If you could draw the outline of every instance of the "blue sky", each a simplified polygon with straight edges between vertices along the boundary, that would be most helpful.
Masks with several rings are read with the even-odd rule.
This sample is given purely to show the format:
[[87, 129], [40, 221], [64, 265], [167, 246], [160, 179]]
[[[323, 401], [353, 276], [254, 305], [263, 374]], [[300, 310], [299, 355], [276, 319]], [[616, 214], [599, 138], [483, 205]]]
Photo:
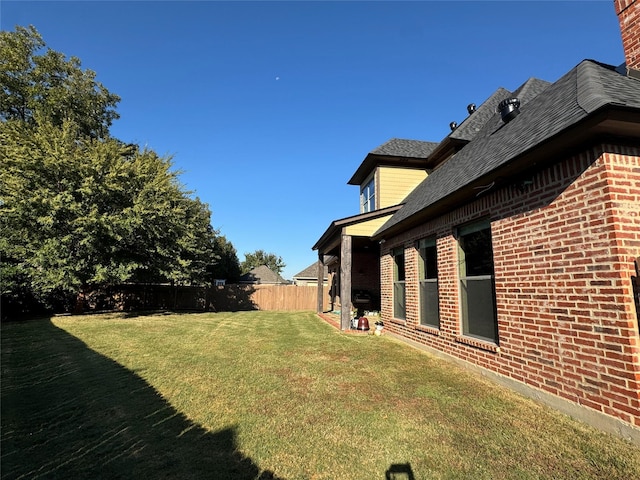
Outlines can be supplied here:
[[118, 108], [121, 118], [112, 126], [112, 135], [125, 141], [145, 145], [162, 155], [171, 155], [182, 182], [212, 209], [212, 225], [234, 245], [242, 262], [245, 253], [261, 249], [281, 256], [287, 266], [282, 275], [288, 279], [318, 259], [311, 248], [333, 220], [357, 214], [359, 189], [346, 184], [367, 153], [393, 137], [440, 142], [449, 132], [449, 122], [464, 120], [468, 103], [481, 104], [499, 86], [513, 91], [531, 76], [554, 82], [586, 57], [617, 66], [624, 62], [620, 30], [612, 1], [445, 1], [376, 2], [354, 1], [223, 2], [219, 1], [58, 1], [0, 0], [0, 28], [12, 31], [16, 25], [34, 25], [51, 49], [79, 57], [83, 67], [96, 71], [98, 81], [122, 98]]

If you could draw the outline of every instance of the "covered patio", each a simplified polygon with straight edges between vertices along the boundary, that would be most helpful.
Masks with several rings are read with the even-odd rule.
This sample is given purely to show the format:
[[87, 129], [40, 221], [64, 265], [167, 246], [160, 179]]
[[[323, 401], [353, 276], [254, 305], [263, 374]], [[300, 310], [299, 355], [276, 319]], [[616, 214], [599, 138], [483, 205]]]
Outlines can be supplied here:
[[354, 313], [359, 316], [368, 311], [380, 311], [380, 248], [378, 243], [371, 240], [371, 236], [400, 206], [394, 206], [334, 221], [312, 248], [318, 251], [319, 271], [323, 271], [323, 267], [327, 265], [329, 277], [329, 307], [326, 311], [322, 290], [318, 289], [317, 313], [332, 312], [340, 317], [340, 330], [349, 330]]

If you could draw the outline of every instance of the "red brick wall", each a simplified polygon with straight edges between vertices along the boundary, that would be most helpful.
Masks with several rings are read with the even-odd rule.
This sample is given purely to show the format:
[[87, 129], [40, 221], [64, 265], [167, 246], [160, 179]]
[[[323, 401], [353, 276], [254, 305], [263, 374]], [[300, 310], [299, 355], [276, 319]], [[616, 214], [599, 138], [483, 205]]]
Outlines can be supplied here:
[[377, 248], [371, 248], [366, 250], [354, 250], [352, 254], [352, 270], [351, 274], [352, 282], [352, 290], [365, 290], [370, 294], [371, 300], [368, 304], [355, 305], [365, 310], [379, 310], [380, 284], [380, 271], [379, 254]]
[[628, 68], [640, 70], [640, 4], [636, 3], [636, 0], [614, 0], [615, 11], [618, 16], [621, 32], [623, 46], [625, 54], [625, 60]]
[[378, 255], [377, 251], [373, 252], [357, 250], [352, 251], [352, 289], [361, 290], [368, 290], [377, 294], [379, 290], [379, 284], [380, 272], [379, 268]]
[[[533, 183], [522, 191], [515, 187], [505, 187], [395, 238], [386, 240], [381, 251], [382, 315], [387, 330], [513, 379], [640, 427], [640, 342], [631, 282], [634, 271], [634, 259], [640, 256], [640, 149], [604, 145], [540, 172], [532, 177]], [[462, 337], [459, 314], [457, 242], [453, 236], [453, 227], [481, 217], [490, 217], [493, 244], [499, 336], [498, 345]], [[418, 317], [417, 262], [416, 241], [431, 235], [437, 235], [441, 329], [420, 327]], [[406, 321], [392, 320], [392, 263], [389, 250], [400, 245], [406, 246], [407, 312]]]

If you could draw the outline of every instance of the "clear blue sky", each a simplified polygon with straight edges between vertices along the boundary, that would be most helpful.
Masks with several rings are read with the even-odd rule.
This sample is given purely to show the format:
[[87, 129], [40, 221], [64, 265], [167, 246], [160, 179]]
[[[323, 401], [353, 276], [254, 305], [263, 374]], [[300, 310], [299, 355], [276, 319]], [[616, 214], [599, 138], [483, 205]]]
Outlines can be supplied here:
[[122, 98], [111, 133], [120, 139], [146, 145], [162, 155], [172, 155], [184, 185], [211, 206], [213, 227], [235, 245], [241, 262], [245, 253], [260, 249], [280, 255], [287, 265], [283, 276], [288, 279], [317, 260], [317, 252], [310, 249], [333, 220], [357, 214], [359, 189], [346, 183], [369, 151], [394, 137], [440, 142], [449, 132], [449, 122], [464, 120], [468, 103], [480, 104], [499, 86], [513, 91], [531, 76], [554, 82], [586, 57], [617, 66], [625, 61], [613, 1], [384, 2], [344, 1], [231, 2], [209, 1], [58, 1], [0, 0], [0, 28], [12, 31], [16, 25], [35, 25], [49, 48], [81, 58], [83, 67], [96, 71], [98, 80]]

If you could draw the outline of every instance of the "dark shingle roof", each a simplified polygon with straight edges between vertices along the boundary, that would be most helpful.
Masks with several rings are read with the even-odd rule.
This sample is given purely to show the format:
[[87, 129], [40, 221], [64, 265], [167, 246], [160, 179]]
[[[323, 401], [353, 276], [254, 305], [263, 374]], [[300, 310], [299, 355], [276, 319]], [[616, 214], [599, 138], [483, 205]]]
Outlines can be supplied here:
[[281, 284], [288, 283], [280, 275], [270, 269], [266, 265], [262, 265], [253, 269], [240, 277], [240, 282], [243, 283], [272, 284]]
[[473, 139], [490, 118], [494, 116], [499, 102], [510, 95], [509, 91], [503, 88], [499, 88], [472, 114], [463, 121], [449, 136], [450, 138], [469, 141]]
[[[292, 277], [295, 279], [305, 278], [318, 279], [318, 264], [317, 262], [310, 265], [306, 268]], [[324, 279], [328, 279], [328, 269], [326, 265], [324, 267]]]
[[[464, 187], [468, 187], [488, 174], [506, 165], [515, 158], [581, 121], [600, 108], [609, 105], [626, 106], [640, 109], [640, 84], [638, 80], [621, 75], [612, 68], [586, 59], [553, 84], [538, 81], [526, 83], [515, 92], [530, 98], [521, 107], [521, 113], [508, 124], [502, 122], [500, 114], [494, 113], [477, 133], [474, 139], [451, 158], [433, 171], [405, 200], [404, 205], [374, 236], [378, 237], [391, 228], [444, 200]], [[494, 94], [489, 100], [493, 103], [496, 99]]]
[[394, 165], [411, 168], [426, 168], [425, 160], [434, 151], [438, 144], [434, 142], [430, 142], [393, 138], [369, 153], [365, 158], [351, 178], [347, 183], [353, 185], [360, 185], [378, 165]]
[[390, 156], [413, 158], [427, 158], [436, 147], [438, 143], [431, 142], [393, 138], [370, 152], [371, 155]]
[[534, 78], [530, 78], [520, 87], [512, 94], [516, 97], [521, 101], [521, 105], [525, 104], [531, 99], [536, 97], [546, 89], [552, 83], [550, 82]]

